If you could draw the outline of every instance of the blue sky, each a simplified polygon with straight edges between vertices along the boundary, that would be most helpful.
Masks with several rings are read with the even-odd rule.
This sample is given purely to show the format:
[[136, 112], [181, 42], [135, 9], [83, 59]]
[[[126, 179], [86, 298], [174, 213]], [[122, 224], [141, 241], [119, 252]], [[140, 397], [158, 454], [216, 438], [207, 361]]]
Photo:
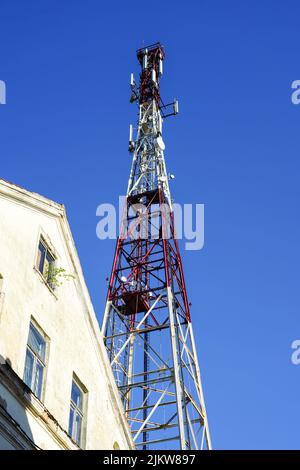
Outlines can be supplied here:
[[161, 91], [165, 100], [179, 97], [181, 114], [165, 123], [166, 158], [168, 170], [177, 176], [170, 186], [176, 203], [205, 203], [205, 245], [202, 251], [186, 251], [182, 253], [203, 380], [213, 445], [217, 449], [238, 448], [300, 448], [299, 426], [300, 416], [300, 367], [291, 364], [291, 341], [300, 338], [300, 304], [299, 293], [300, 243], [299, 200], [300, 106], [291, 104], [291, 82], [300, 78], [299, 51], [299, 2], [271, 0], [233, 1], [187, 1], [138, 2], [82, 0], [28, 1], [2, 0], [0, 16], [0, 78], [7, 84], [7, 104], [0, 107], [0, 139], [1, 177], [65, 204], [73, 234], [98, 318], [102, 319], [106, 290], [105, 278], [109, 276], [114, 248], [114, 241], [101, 241], [96, 238], [96, 207], [103, 202], [117, 203], [119, 194], [125, 194], [131, 158], [127, 152], [129, 123], [136, 120], [136, 108], [129, 104], [129, 76], [132, 71], [138, 72], [135, 49], [160, 40], [167, 51]]

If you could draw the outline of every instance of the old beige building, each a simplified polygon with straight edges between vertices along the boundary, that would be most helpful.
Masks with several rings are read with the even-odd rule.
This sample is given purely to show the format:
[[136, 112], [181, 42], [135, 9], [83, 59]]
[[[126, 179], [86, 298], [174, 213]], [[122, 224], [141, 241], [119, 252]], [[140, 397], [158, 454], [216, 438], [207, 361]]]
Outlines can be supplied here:
[[63, 206], [37, 194], [30, 192], [0, 179], [0, 449], [111, 449], [115, 448], [128, 449], [133, 447], [131, 436], [113, 378], [98, 324], [83, 276], [79, 260]]

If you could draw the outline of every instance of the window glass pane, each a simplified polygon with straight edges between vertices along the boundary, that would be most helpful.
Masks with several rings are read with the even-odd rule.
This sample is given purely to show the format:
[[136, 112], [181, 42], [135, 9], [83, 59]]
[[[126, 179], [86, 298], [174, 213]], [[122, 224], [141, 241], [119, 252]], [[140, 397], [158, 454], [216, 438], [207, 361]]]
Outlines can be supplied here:
[[73, 430], [74, 414], [74, 410], [72, 406], [70, 408], [69, 425], [69, 434], [72, 438]]
[[43, 272], [43, 276], [46, 278], [48, 278], [49, 274], [49, 263], [47, 258], [46, 257], [44, 264]]
[[38, 254], [37, 266], [40, 272], [43, 273], [44, 265], [46, 250], [43, 244], [40, 241], [39, 245]]
[[46, 258], [49, 264], [52, 265], [54, 262], [55, 261], [53, 256], [48, 252], [47, 253]]
[[82, 392], [74, 381], [73, 380], [72, 387], [71, 399], [78, 409], [82, 410]]
[[30, 328], [28, 340], [28, 344], [32, 349], [38, 356], [42, 361], [45, 361], [45, 341], [44, 339], [34, 326], [31, 323]]
[[46, 267], [45, 277], [46, 277], [48, 282], [52, 281], [51, 280], [52, 273], [54, 266], [54, 259], [48, 252], [46, 257], [46, 261], [47, 269]]
[[34, 394], [40, 399], [41, 399], [42, 390], [43, 376], [43, 372], [44, 368], [42, 364], [38, 361], [36, 362], [35, 377], [35, 383], [33, 389]]
[[80, 445], [81, 431], [81, 424], [82, 420], [81, 416], [77, 413], [76, 412], [75, 417], [74, 435], [73, 437], [74, 441], [79, 445]]
[[27, 386], [31, 388], [32, 382], [33, 365], [34, 361], [34, 357], [32, 353], [29, 349], [27, 349], [26, 356], [25, 364], [24, 377], [24, 382], [25, 382]]

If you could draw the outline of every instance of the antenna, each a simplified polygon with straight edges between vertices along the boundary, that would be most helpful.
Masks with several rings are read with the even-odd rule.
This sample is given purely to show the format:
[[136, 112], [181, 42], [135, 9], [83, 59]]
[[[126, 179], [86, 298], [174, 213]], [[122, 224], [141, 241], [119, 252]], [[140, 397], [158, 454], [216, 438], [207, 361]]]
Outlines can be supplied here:
[[131, 73], [130, 84], [133, 89], [135, 85], [134, 75], [135, 74]]
[[179, 107], [178, 100], [174, 100], [173, 107], [174, 111], [174, 115], [178, 114], [179, 110]]
[[133, 152], [134, 150], [135, 144], [133, 140], [133, 128], [132, 124], [130, 124], [129, 131], [129, 152]]

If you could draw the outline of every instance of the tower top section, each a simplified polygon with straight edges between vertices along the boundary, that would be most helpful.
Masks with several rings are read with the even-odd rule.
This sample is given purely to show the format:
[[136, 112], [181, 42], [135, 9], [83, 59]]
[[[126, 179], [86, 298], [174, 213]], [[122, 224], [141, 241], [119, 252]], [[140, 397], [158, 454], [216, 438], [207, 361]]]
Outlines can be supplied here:
[[140, 75], [139, 98], [140, 105], [153, 99], [154, 98], [159, 108], [160, 104], [160, 98], [159, 81], [163, 71], [163, 62], [165, 54], [163, 47], [159, 42], [149, 46], [142, 48], [137, 51], [137, 57], [142, 69]]
[[141, 68], [141, 71], [139, 77], [139, 85], [136, 84], [133, 73], [131, 75], [131, 79], [130, 83], [131, 87], [131, 93], [130, 102], [134, 102], [136, 101], [141, 105], [154, 101], [163, 118], [178, 114], [178, 101], [174, 99], [172, 103], [165, 104], [162, 99], [160, 93], [160, 80], [163, 73], [163, 62], [165, 58], [164, 48], [159, 41], [157, 43], [141, 48], [137, 50], [137, 58]]

